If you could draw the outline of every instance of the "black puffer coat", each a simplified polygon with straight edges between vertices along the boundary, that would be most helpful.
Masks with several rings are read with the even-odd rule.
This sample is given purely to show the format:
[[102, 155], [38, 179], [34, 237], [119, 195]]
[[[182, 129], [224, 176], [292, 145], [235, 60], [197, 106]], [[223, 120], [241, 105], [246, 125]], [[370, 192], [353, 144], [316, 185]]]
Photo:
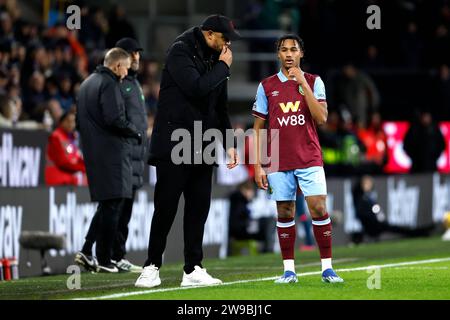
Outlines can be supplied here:
[[140, 140], [140, 135], [135, 125], [126, 119], [125, 108], [119, 85], [119, 79], [111, 70], [103, 66], [98, 66], [95, 72], [82, 83], [77, 99], [77, 128], [80, 133], [83, 154], [85, 161], [90, 192], [92, 201], [99, 201], [120, 198], [131, 198], [132, 192], [132, 176], [131, 153], [132, 146], [135, 142]]
[[124, 98], [127, 118], [132, 124], [136, 126], [137, 130], [142, 133], [142, 143], [140, 144], [135, 140], [132, 145], [131, 156], [132, 169], [133, 177], [132, 181], [133, 189], [135, 190], [143, 186], [143, 178], [144, 172], [146, 165], [146, 160], [148, 156], [148, 141], [146, 133], [148, 127], [145, 103], [145, 98], [141, 87], [136, 77], [138, 75], [130, 69], [129, 74], [121, 83], [120, 88], [121, 86], [122, 97]]
[[[172, 148], [179, 143], [171, 141], [171, 136], [173, 131], [180, 128], [187, 129], [190, 133], [194, 140], [194, 121], [202, 121], [202, 131], [212, 128], [220, 129], [225, 136], [225, 130], [232, 128], [227, 112], [227, 81], [230, 75], [229, 66], [224, 62], [218, 60], [219, 54], [209, 48], [199, 27], [195, 27], [188, 30], [178, 37], [169, 49], [162, 75], [161, 86], [156, 117], [150, 145], [149, 163], [155, 165], [160, 161], [170, 161]], [[194, 162], [192, 155], [203, 151], [205, 144], [194, 150], [197, 144], [192, 141], [191, 163]]]

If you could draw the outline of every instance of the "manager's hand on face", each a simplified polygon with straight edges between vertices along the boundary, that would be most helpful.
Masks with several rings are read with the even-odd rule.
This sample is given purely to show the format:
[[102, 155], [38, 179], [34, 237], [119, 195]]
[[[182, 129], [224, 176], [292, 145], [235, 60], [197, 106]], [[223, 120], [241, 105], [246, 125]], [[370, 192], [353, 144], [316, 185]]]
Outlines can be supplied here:
[[224, 45], [220, 55], [219, 58], [219, 60], [221, 60], [225, 62], [228, 66], [229, 67], [231, 67], [232, 61], [233, 60], [231, 48], [226, 45]]
[[235, 148], [229, 148], [227, 151], [227, 153], [230, 159], [230, 161], [227, 165], [228, 170], [229, 169], [232, 169], [236, 167], [239, 163], [239, 159], [237, 151]]

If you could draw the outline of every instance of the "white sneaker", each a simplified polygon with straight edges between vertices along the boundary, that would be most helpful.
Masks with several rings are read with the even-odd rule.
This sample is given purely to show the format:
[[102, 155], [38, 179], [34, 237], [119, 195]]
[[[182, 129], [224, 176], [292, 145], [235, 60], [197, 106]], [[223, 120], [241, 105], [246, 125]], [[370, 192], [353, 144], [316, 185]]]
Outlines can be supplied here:
[[153, 265], [149, 265], [151, 266], [144, 267], [144, 268], [141, 274], [137, 280], [135, 284], [136, 287], [146, 288], [150, 288], [158, 286], [161, 284], [161, 280], [159, 276], [159, 269]]
[[198, 266], [194, 266], [194, 271], [189, 274], [183, 273], [183, 278], [181, 284], [182, 287], [193, 286], [202, 286], [215, 285], [222, 284], [222, 280], [214, 278], [205, 271], [207, 270]]

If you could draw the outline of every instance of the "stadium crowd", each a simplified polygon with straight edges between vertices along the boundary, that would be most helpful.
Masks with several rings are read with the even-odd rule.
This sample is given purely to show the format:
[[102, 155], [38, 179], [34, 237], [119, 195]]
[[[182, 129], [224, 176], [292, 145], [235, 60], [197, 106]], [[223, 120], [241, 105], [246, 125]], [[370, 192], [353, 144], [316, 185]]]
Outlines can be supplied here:
[[[50, 131], [56, 127], [61, 116], [75, 107], [75, 98], [81, 82], [90, 74], [103, 58], [104, 51], [125, 35], [134, 36], [135, 32], [132, 26], [125, 18], [125, 11], [119, 6], [113, 7], [107, 19], [105, 9], [87, 5], [81, 2], [82, 25], [81, 30], [70, 31], [62, 21], [56, 21], [47, 25], [34, 23], [23, 17], [16, 0], [0, 0], [0, 127], [33, 129], [44, 128]], [[156, 105], [156, 101], [159, 89], [159, 67], [155, 61], [149, 59], [144, 61], [140, 77], [151, 121]]]
[[[450, 120], [450, 1], [440, 0], [431, 3], [419, 0], [399, 1], [340, 1], [248, 0], [245, 13], [237, 23], [242, 28], [257, 30], [274, 29], [299, 33], [306, 43], [306, 54], [303, 69], [321, 75], [325, 79], [330, 116], [327, 125], [320, 127], [320, 137], [328, 174], [381, 173], [386, 160], [386, 137], [381, 127], [382, 120], [407, 120], [413, 122], [420, 113], [430, 113], [434, 123]], [[56, 128], [62, 115], [75, 108], [75, 98], [80, 84], [102, 59], [105, 49], [112, 47], [117, 40], [125, 36], [136, 37], [136, 33], [123, 8], [116, 4], [109, 10], [79, 1], [73, 2], [81, 6], [81, 30], [69, 31], [64, 23], [56, 19], [40, 24], [29, 21], [22, 15], [16, 0], [0, 0], [0, 127], [27, 129], [43, 128], [51, 131]], [[139, 77], [146, 101], [150, 136], [159, 90], [160, 65], [158, 61], [148, 58], [143, 60]], [[376, 3], [382, 7], [382, 25], [380, 30], [365, 29], [367, 15], [364, 8]], [[278, 67], [271, 61], [265, 69], [262, 62], [250, 62], [250, 80], [259, 81], [263, 76], [276, 71]], [[273, 52], [275, 39], [268, 38], [246, 39], [250, 52]], [[421, 88], [410, 95], [411, 86]]]

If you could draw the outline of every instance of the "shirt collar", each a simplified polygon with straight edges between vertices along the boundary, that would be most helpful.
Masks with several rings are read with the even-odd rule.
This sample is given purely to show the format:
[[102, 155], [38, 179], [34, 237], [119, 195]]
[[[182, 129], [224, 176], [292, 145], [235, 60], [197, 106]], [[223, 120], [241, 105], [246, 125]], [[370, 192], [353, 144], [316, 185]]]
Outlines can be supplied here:
[[283, 73], [281, 69], [280, 70], [277, 75], [279, 79], [281, 82], [285, 82], [289, 80], [288, 79]]
[[[283, 73], [281, 69], [280, 70], [277, 75], [280, 81], [284, 83], [285, 82], [289, 80]], [[304, 74], [303, 70], [302, 73], [303, 74]], [[295, 79], [296, 78], [292, 79], [295, 80]]]

